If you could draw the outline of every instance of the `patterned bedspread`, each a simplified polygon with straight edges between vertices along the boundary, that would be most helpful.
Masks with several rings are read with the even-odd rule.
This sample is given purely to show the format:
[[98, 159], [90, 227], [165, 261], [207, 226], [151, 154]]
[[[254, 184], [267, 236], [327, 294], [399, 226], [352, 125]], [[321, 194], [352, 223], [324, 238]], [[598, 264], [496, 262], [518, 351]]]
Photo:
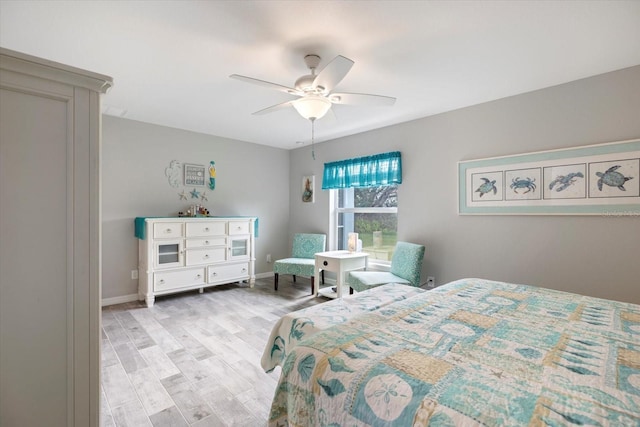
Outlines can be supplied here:
[[357, 315], [375, 310], [394, 302], [402, 300], [425, 291], [422, 289], [400, 284], [389, 284], [359, 293], [290, 313], [282, 317], [273, 328], [261, 360], [261, 365], [266, 372], [272, 371], [276, 366], [280, 366], [291, 350], [302, 340], [320, 331], [335, 325], [343, 323]]
[[364, 311], [340, 324], [314, 333], [288, 349], [270, 412], [270, 426], [313, 426], [342, 427], [365, 426], [554, 426], [577, 425], [610, 426], [640, 426], [640, 306], [528, 286], [473, 279], [465, 279], [385, 305], [373, 311]]

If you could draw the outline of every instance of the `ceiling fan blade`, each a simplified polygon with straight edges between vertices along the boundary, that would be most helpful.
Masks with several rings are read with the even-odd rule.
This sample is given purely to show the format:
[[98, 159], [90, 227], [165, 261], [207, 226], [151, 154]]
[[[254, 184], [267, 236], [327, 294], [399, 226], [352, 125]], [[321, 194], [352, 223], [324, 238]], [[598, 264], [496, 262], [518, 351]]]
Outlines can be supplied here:
[[330, 92], [346, 75], [350, 70], [354, 64], [354, 61], [340, 55], [338, 55], [328, 64], [321, 70], [313, 82], [313, 87], [317, 88], [318, 87], [324, 88], [325, 93]]
[[292, 106], [292, 101], [288, 101], [286, 102], [280, 103], [266, 108], [253, 113], [251, 114], [256, 115], [261, 115], [266, 114], [286, 108]]
[[269, 82], [249, 77], [236, 74], [233, 74], [228, 77], [238, 80], [277, 90], [293, 95], [303, 96], [303, 93], [299, 91], [294, 88], [292, 88], [274, 83]]
[[394, 104], [397, 98], [385, 96], [369, 94], [349, 93], [331, 93], [328, 97], [331, 102], [336, 104], [351, 105], [376, 106], [389, 106]]

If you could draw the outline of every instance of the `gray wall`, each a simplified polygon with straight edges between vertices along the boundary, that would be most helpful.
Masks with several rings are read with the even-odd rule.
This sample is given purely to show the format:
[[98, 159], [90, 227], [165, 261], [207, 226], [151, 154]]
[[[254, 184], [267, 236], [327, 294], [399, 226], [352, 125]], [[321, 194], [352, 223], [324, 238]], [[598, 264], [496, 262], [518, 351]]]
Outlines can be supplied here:
[[[434, 276], [438, 285], [463, 277], [479, 277], [541, 286], [617, 300], [640, 303], [640, 217], [566, 216], [457, 216], [457, 161], [640, 138], [640, 65], [631, 68], [467, 108], [315, 145], [316, 161], [312, 160], [309, 146], [292, 151], [290, 159], [290, 179], [291, 206], [289, 234], [303, 230], [328, 232], [328, 191], [320, 191], [323, 163], [353, 157], [397, 150], [402, 151], [403, 181], [399, 191], [399, 239], [426, 244], [427, 250], [423, 271], [423, 283], [427, 275]], [[316, 174], [316, 204], [307, 204], [300, 201], [300, 183], [302, 175]]]
[[178, 211], [184, 210], [196, 200], [180, 200], [178, 194], [184, 187], [177, 189], [170, 186], [163, 172], [172, 159], [185, 163], [206, 164], [211, 160], [215, 160], [217, 169], [216, 189], [208, 192], [208, 202], [202, 202], [214, 215], [246, 215], [259, 217], [259, 236], [256, 240], [256, 273], [272, 272], [272, 266], [266, 263], [266, 254], [271, 252], [273, 259], [285, 257], [290, 251], [287, 239], [289, 208], [289, 152], [285, 150], [107, 116], [103, 116], [102, 176], [102, 299], [123, 298], [136, 294], [138, 281], [131, 279], [131, 270], [137, 269], [138, 255], [138, 241], [134, 236], [134, 217], [139, 216], [176, 216]]

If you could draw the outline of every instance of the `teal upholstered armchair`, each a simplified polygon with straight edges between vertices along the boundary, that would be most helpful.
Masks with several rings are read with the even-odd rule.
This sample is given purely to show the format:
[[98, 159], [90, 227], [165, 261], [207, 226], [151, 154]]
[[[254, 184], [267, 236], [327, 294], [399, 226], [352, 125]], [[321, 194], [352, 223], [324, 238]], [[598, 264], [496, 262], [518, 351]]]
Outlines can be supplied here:
[[311, 277], [311, 293], [315, 293], [314, 281], [315, 271], [315, 259], [314, 257], [315, 253], [325, 251], [326, 239], [326, 234], [309, 234], [299, 233], [294, 235], [292, 253], [292, 257], [275, 261], [273, 266], [274, 276], [274, 289], [278, 291], [278, 284], [279, 274], [288, 274], [293, 276], [293, 281], [296, 282], [296, 276]]
[[420, 287], [420, 278], [422, 265], [425, 252], [425, 246], [406, 242], [397, 242], [391, 261], [391, 267], [389, 272], [373, 271], [353, 271], [348, 273], [347, 282], [351, 289], [359, 292], [368, 289], [390, 283], [399, 283], [417, 287]]

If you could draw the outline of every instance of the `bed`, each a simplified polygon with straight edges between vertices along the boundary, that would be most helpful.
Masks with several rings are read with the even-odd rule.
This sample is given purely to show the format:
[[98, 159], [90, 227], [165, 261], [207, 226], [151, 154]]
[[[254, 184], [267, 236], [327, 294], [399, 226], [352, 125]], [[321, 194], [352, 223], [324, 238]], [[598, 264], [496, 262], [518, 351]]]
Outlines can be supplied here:
[[263, 368], [268, 371], [280, 365], [281, 371], [269, 418], [269, 426], [319, 426], [342, 427], [365, 426], [562, 426], [567, 425], [640, 426], [640, 306], [529, 286], [476, 279], [463, 279], [427, 292], [397, 284], [388, 285], [286, 315], [274, 328], [263, 355]]

